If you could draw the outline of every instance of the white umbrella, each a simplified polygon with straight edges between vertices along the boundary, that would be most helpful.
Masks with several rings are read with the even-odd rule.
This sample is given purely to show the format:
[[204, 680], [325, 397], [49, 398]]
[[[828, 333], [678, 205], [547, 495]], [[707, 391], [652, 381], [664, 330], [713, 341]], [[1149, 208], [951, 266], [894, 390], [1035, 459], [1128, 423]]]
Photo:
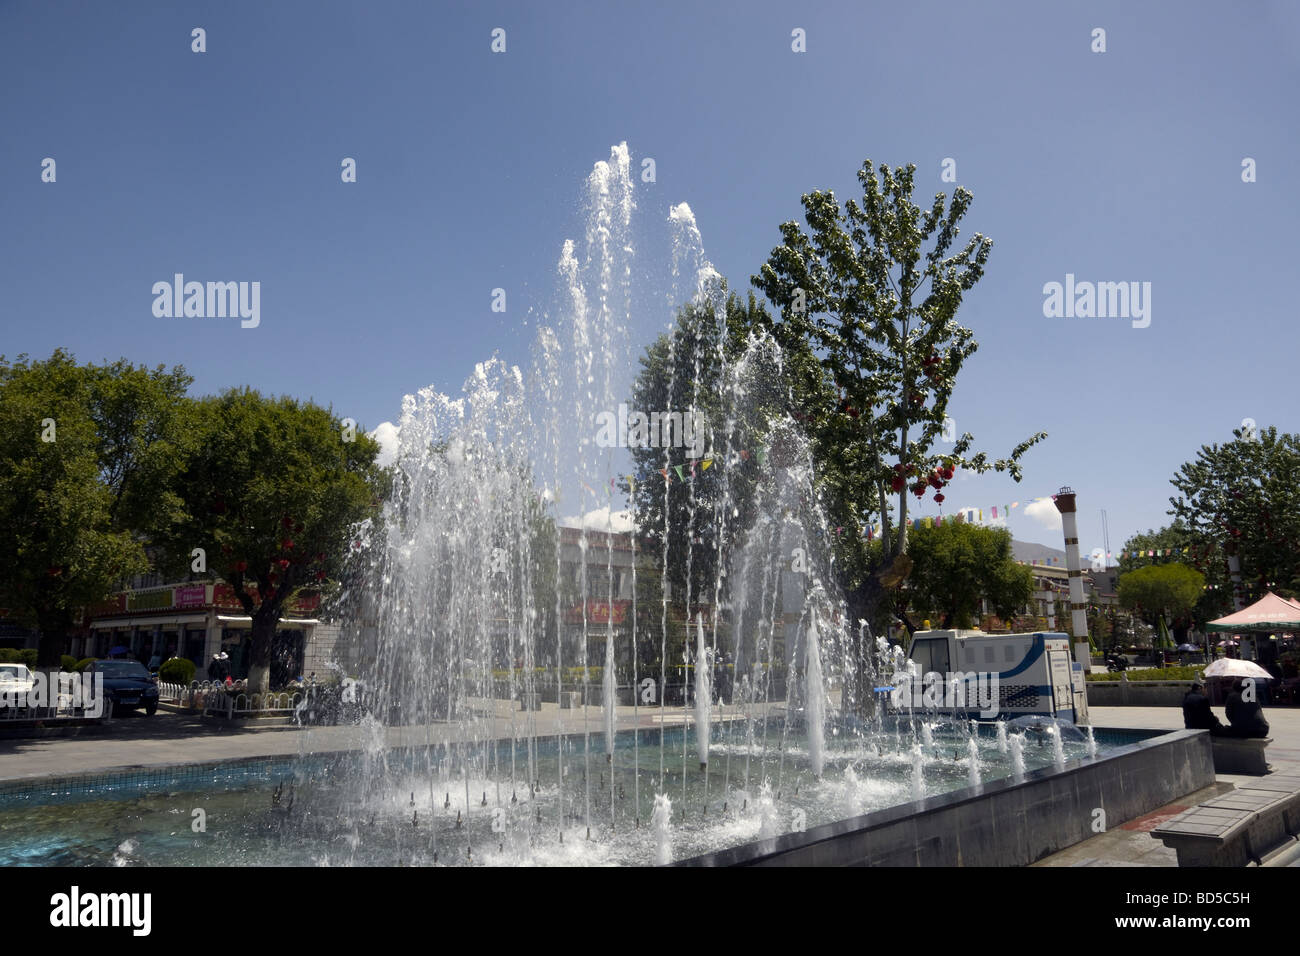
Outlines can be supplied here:
[[1233, 677], [1252, 678], [1268, 680], [1272, 679], [1272, 675], [1254, 662], [1238, 659], [1222, 658], [1210, 664], [1203, 672], [1205, 677]]

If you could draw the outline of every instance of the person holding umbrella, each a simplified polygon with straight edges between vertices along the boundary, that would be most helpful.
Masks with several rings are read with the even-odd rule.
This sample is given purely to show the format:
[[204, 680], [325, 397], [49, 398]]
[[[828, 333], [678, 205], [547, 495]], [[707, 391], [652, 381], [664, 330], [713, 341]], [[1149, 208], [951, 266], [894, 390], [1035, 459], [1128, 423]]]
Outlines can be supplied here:
[[[1234, 683], [1232, 692], [1225, 703], [1225, 713], [1230, 723], [1229, 732], [1231, 736], [1246, 738], [1267, 738], [1270, 728], [1263, 715], [1261, 706], [1255, 698], [1254, 678], [1238, 678]], [[1248, 688], [1252, 693], [1246, 694]]]
[[1269, 726], [1263, 715], [1257, 696], [1259, 681], [1269, 681], [1271, 675], [1257, 664], [1240, 659], [1222, 658], [1211, 664], [1204, 672], [1205, 677], [1233, 678], [1232, 689], [1225, 703], [1225, 714], [1229, 723], [1226, 733], [1231, 736], [1242, 737], [1268, 737]]

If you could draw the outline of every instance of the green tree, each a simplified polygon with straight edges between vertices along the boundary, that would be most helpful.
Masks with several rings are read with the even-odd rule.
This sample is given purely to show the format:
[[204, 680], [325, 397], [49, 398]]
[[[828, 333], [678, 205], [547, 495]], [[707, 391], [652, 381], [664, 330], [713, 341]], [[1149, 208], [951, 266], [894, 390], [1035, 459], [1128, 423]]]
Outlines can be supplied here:
[[1187, 525], [1179, 518], [1167, 526], [1133, 535], [1125, 541], [1118, 560], [1118, 579], [1140, 568], [1163, 565], [1177, 561], [1196, 568], [1204, 575], [1206, 584], [1195, 606], [1187, 616], [1170, 622], [1178, 642], [1182, 642], [1187, 630], [1195, 624], [1216, 618], [1231, 610], [1231, 595], [1225, 555], [1214, 541], [1198, 540]]
[[629, 400], [629, 412], [695, 412], [707, 428], [707, 450], [697, 458], [685, 447], [630, 447], [635, 485], [631, 490], [637, 525], [649, 546], [660, 552], [667, 529], [668, 581], [674, 594], [690, 593], [693, 600], [713, 600], [719, 560], [726, 566], [737, 536], [752, 525], [755, 496], [761, 468], [756, 453], [766, 441], [771, 422], [788, 407], [790, 387], [782, 368], [760, 350], [751, 353], [745, 368], [736, 368], [749, 343], [747, 331], [767, 324], [766, 315], [751, 293], [746, 302], [733, 294], [726, 297], [726, 325], [719, 324], [713, 307], [689, 304], [680, 310], [675, 328], [648, 346]]
[[[783, 346], [813, 350], [834, 404], [803, 409], [825, 485], [835, 490], [828, 499], [836, 524], [860, 532], [876, 513], [883, 519], [882, 573], [873, 574], [861, 534], [842, 535], [836, 552], [851, 617], [880, 620], [881, 586], [899, 582], [907, 575], [907, 488], [920, 499], [933, 488], [937, 502], [957, 469], [1006, 471], [1019, 482], [1023, 452], [1047, 435], [1039, 432], [1019, 444], [1006, 458], [990, 462], [984, 453], [970, 454], [973, 437], [966, 432], [938, 453], [952, 391], [963, 364], [977, 348], [972, 332], [954, 321], [964, 295], [982, 278], [992, 242], [978, 233], [954, 253], [958, 227], [974, 196], [957, 187], [949, 204], [941, 192], [926, 211], [912, 201], [914, 167], [875, 170], [868, 160], [857, 175], [863, 189], [862, 203], [849, 199], [842, 211], [831, 191], [818, 191], [802, 197], [809, 233], [792, 221], [781, 225], [782, 241], [752, 281], [781, 312], [771, 331]], [[889, 497], [898, 493], [896, 520], [891, 524]]]
[[[1252, 434], [1235, 429], [1233, 442], [1203, 446], [1194, 461], [1183, 464], [1171, 482], [1180, 494], [1170, 498], [1171, 515], [1186, 524], [1196, 563], [1210, 571], [1212, 585], [1226, 581], [1227, 557], [1235, 552], [1239, 557], [1243, 584], [1242, 599], [1248, 603], [1271, 589], [1286, 597], [1300, 596], [1300, 552], [1295, 545], [1300, 539], [1300, 435], [1282, 434], [1273, 426]], [[1224, 586], [1213, 592], [1224, 598], [1231, 593]]]
[[305, 586], [318, 586], [341, 575], [348, 553], [364, 520], [375, 519], [392, 483], [388, 473], [375, 464], [380, 445], [360, 431], [351, 431], [330, 411], [286, 397], [274, 399], [243, 388], [201, 401], [195, 417], [197, 443], [177, 482], [177, 497], [186, 503], [185, 513], [159, 538], [173, 570], [188, 567], [193, 549], [203, 548], [211, 569], [229, 582], [247, 614], [252, 618], [249, 684], [253, 692], [267, 689], [273, 639], [278, 622], [294, 593]]
[[80, 610], [98, 601], [149, 566], [141, 536], [176, 512], [178, 500], [168, 487], [181, 463], [187, 438], [184, 423], [185, 391], [192, 379], [181, 369], [140, 369], [123, 361], [108, 366], [78, 365], [72, 355], [57, 349], [47, 361], [31, 363], [26, 355], [11, 364], [0, 357], [0, 525], [7, 531], [0, 539], [0, 599], [15, 609], [17, 618], [34, 622], [40, 632], [39, 667], [57, 667]]
[[1164, 565], [1155, 565], [1137, 569], [1122, 576], [1118, 583], [1120, 605], [1138, 614], [1144, 621], [1158, 628], [1162, 617], [1166, 622], [1177, 621], [1181, 624], [1174, 633], [1186, 631], [1186, 620], [1202, 596], [1205, 578], [1198, 572], [1180, 563]]
[[1015, 561], [1012, 555], [1010, 533], [1005, 529], [979, 527], [974, 525], [947, 522], [936, 527], [914, 529], [909, 551], [914, 565], [905, 589], [909, 606], [917, 616], [927, 616], [939, 620], [944, 628], [969, 628], [978, 625], [982, 599], [989, 602], [995, 614], [1009, 620], [1032, 599], [1034, 580], [1029, 569]]

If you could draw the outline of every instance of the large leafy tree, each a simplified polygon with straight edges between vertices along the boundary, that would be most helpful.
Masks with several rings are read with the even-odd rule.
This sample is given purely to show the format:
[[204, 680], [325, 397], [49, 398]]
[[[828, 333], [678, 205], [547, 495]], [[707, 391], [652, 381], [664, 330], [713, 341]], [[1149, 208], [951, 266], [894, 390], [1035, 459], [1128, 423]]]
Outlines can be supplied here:
[[33, 362], [23, 355], [11, 364], [0, 357], [0, 525], [7, 530], [0, 538], [0, 599], [15, 610], [17, 618], [34, 621], [40, 633], [38, 667], [57, 667], [79, 610], [101, 599], [148, 566], [142, 537], [175, 514], [180, 504], [169, 486], [182, 461], [189, 434], [185, 424], [186, 390], [192, 379], [181, 369], [146, 369], [121, 361], [108, 366], [79, 365], [71, 355], [59, 349], [45, 362]]
[[1167, 565], [1177, 561], [1197, 569], [1205, 579], [1200, 596], [1186, 621], [1179, 619], [1173, 625], [1180, 643], [1186, 630], [1198, 622], [1202, 624], [1230, 611], [1232, 607], [1230, 582], [1225, 555], [1217, 542], [1197, 537], [1180, 518], [1166, 526], [1131, 535], [1124, 543], [1118, 561], [1118, 577], [1120, 581], [1131, 572], [1148, 567]]
[[187, 509], [159, 538], [174, 569], [189, 566], [194, 549], [203, 549], [211, 569], [231, 584], [246, 613], [252, 618], [249, 681], [252, 692], [267, 689], [273, 640], [278, 622], [293, 595], [303, 587], [317, 586], [342, 575], [347, 553], [364, 521], [375, 518], [390, 486], [389, 474], [375, 463], [380, 445], [360, 431], [347, 428], [331, 411], [286, 397], [271, 399], [246, 388], [201, 401], [195, 417], [196, 445], [177, 482], [178, 495]]
[[[1241, 598], [1248, 603], [1270, 589], [1290, 598], [1300, 594], [1300, 455], [1300, 435], [1279, 433], [1273, 426], [1254, 434], [1236, 430], [1232, 442], [1202, 446], [1194, 460], [1183, 464], [1171, 482], [1180, 494], [1170, 498], [1170, 514], [1186, 525], [1195, 565], [1205, 569], [1215, 585], [1227, 580], [1227, 557], [1234, 552], [1239, 556], [1243, 586]], [[1230, 593], [1226, 586], [1212, 593], [1223, 596]]]
[[[950, 201], [940, 192], [926, 210], [912, 202], [914, 167], [874, 169], [868, 160], [859, 172], [863, 201], [847, 200], [842, 209], [831, 191], [819, 191], [803, 196], [807, 233], [794, 221], [781, 225], [782, 241], [752, 281], [781, 312], [771, 331], [783, 346], [807, 346], [817, 358], [823, 383], [831, 385], [832, 402], [801, 409], [829, 495], [825, 500], [838, 525], [860, 532], [876, 513], [883, 517], [883, 568], [875, 575], [861, 533], [841, 535], [838, 558], [851, 616], [878, 620], [883, 586], [899, 583], [907, 574], [907, 490], [921, 500], [932, 488], [938, 501], [957, 469], [1006, 471], [1019, 482], [1023, 452], [1047, 435], [1038, 432], [1019, 444], [1006, 458], [990, 461], [984, 453], [971, 453], [972, 436], [966, 432], [938, 451], [957, 375], [976, 347], [972, 331], [957, 324], [955, 316], [965, 294], [982, 278], [992, 242], [978, 233], [958, 248], [954, 244], [973, 195], [959, 186]], [[899, 495], [892, 522], [889, 501]]]
[[982, 598], [988, 600], [995, 614], [1004, 619], [1011, 619], [1032, 599], [1033, 577], [1030, 569], [1016, 562], [1012, 554], [1010, 532], [1005, 529], [986, 528], [964, 523], [946, 522], [936, 527], [914, 529], [909, 550], [914, 565], [906, 587], [906, 600], [915, 617], [926, 615], [941, 621], [941, 627], [967, 628], [978, 625]]
[[1203, 594], [1204, 578], [1200, 573], [1182, 563], [1142, 567], [1123, 575], [1118, 582], [1120, 605], [1136, 613], [1149, 624], [1157, 626], [1162, 617], [1167, 623], [1172, 622], [1176, 639], [1180, 639], [1190, 625], [1190, 615]]

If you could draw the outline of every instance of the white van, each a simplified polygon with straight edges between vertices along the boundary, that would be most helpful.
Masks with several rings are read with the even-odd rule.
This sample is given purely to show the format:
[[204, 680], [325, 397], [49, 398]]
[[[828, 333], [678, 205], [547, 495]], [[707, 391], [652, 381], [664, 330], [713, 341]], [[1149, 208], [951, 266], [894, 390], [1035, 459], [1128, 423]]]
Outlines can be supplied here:
[[1070, 636], [1056, 631], [1015, 634], [990, 634], [977, 630], [927, 630], [914, 632], [908, 658], [915, 663], [918, 677], [932, 672], [942, 675], [946, 684], [955, 678], [969, 689], [964, 706], [955, 707], [960, 716], [989, 718], [988, 712], [981, 713], [976, 691], [981, 675], [985, 685], [996, 674], [997, 719], [1008, 719], [1024, 715], [1047, 715], [1075, 722], [1087, 716], [1077, 712]]

